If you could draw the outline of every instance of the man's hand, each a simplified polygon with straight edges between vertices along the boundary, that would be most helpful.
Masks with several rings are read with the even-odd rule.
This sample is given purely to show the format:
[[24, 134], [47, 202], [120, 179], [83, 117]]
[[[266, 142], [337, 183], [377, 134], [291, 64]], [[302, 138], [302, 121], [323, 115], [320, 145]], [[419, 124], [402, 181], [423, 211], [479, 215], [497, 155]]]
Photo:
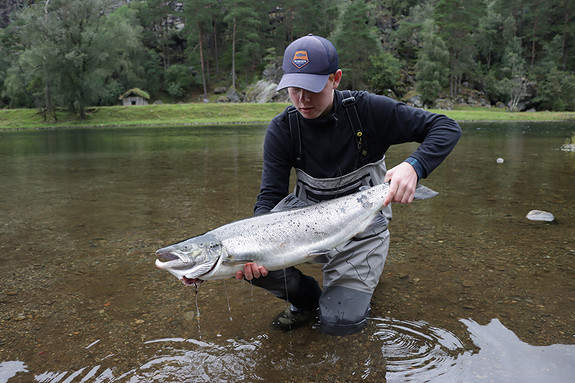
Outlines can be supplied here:
[[255, 263], [248, 263], [244, 264], [244, 270], [236, 272], [235, 277], [237, 280], [241, 280], [245, 278], [248, 281], [253, 279], [267, 276], [268, 272], [263, 266], [259, 266]]
[[384, 182], [390, 182], [390, 187], [383, 206], [388, 206], [390, 202], [406, 203], [410, 203], [413, 201], [414, 195], [418, 180], [418, 176], [413, 166], [406, 162], [403, 162], [388, 171], [387, 171]]

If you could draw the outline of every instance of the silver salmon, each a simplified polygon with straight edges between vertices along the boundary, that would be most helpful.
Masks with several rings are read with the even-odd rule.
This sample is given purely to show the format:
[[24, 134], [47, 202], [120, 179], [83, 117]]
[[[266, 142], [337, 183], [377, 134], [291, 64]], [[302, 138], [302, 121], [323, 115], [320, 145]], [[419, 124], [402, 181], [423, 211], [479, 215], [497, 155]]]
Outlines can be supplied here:
[[389, 184], [380, 184], [365, 190], [346, 196], [291, 210], [279, 211], [240, 220], [221, 226], [204, 234], [158, 250], [156, 264], [158, 268], [169, 272], [188, 285], [192, 284], [197, 285], [203, 281], [232, 277], [247, 262], [255, 262], [269, 270], [278, 270], [310, 261], [326, 253], [349, 240], [367, 228], [382, 208], [389, 189]]

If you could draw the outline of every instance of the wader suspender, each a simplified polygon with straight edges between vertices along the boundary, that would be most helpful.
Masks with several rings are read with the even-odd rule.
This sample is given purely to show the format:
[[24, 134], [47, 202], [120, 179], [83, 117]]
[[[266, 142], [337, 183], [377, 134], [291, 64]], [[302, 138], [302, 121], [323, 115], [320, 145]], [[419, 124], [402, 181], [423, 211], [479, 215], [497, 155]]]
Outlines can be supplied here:
[[292, 105], [288, 107], [289, 125], [292, 144], [296, 143], [295, 148], [295, 167], [301, 169], [303, 166], [303, 156], [301, 136], [301, 131], [299, 121], [297, 115], [297, 110], [295, 106]]
[[359, 169], [360, 159], [364, 158], [367, 154], [367, 144], [363, 138], [362, 126], [356, 107], [356, 101], [349, 90], [343, 91], [344, 99], [342, 100], [342, 104], [345, 109], [354, 135], [356, 139], [357, 145], [357, 154], [355, 164], [355, 169]]
[[[363, 138], [362, 126], [356, 107], [356, 101], [349, 90], [345, 90], [343, 93], [344, 97], [342, 100], [342, 104], [345, 109], [354, 135], [357, 143], [357, 155], [355, 163], [355, 169], [359, 168], [360, 159], [364, 158], [367, 154], [367, 144]], [[295, 150], [295, 167], [302, 169], [303, 164], [303, 155], [301, 137], [301, 131], [299, 121], [297, 114], [297, 109], [293, 106], [288, 107], [289, 125], [292, 143], [296, 143]]]

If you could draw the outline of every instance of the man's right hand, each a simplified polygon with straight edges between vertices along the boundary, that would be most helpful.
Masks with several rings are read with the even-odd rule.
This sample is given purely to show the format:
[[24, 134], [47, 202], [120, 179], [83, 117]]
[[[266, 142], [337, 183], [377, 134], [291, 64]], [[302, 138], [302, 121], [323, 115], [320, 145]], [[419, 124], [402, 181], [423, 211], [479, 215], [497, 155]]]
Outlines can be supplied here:
[[245, 278], [248, 281], [253, 279], [267, 276], [268, 272], [263, 266], [259, 266], [255, 263], [245, 263], [244, 266], [243, 271], [241, 270], [236, 272], [235, 277], [237, 280], [241, 280]]

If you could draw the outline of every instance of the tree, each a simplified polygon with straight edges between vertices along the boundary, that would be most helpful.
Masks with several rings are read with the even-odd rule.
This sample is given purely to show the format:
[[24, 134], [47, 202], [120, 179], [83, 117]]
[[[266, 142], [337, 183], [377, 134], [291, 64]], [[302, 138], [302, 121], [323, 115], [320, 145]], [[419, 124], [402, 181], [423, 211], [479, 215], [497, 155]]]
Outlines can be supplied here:
[[480, 17], [481, 13], [475, 0], [440, 0], [435, 8], [433, 16], [439, 28], [439, 34], [442, 39], [446, 43], [449, 54], [449, 62], [450, 96], [454, 99], [458, 93], [458, 86], [460, 85], [465, 74], [472, 72], [474, 63], [473, 57], [474, 47], [471, 33], [475, 28]]
[[504, 50], [506, 41], [503, 37], [504, 29], [507, 22], [514, 22], [509, 18], [506, 19], [496, 8], [496, 0], [487, 4], [486, 13], [480, 20], [476, 31], [473, 36], [477, 52], [478, 58], [488, 72], [494, 66], [501, 62], [501, 57]]
[[505, 101], [510, 111], [517, 111], [519, 103], [524, 97], [527, 91], [526, 64], [525, 60], [521, 54], [521, 48], [520, 39], [516, 37], [512, 37], [508, 41], [503, 57], [501, 70], [502, 78], [496, 84], [497, 91], [505, 97]]
[[249, 84], [248, 74], [263, 62], [264, 50], [260, 43], [261, 37], [262, 20], [266, 20], [267, 11], [264, 6], [265, 2], [258, 2], [251, 0], [227, 0], [228, 12], [224, 18], [228, 26], [227, 35], [232, 47], [231, 54], [232, 70], [231, 72], [234, 89], [236, 86], [236, 76], [237, 68], [243, 68], [245, 76], [245, 83]]
[[190, 70], [186, 65], [180, 64], [174, 64], [167, 69], [166, 74], [166, 89], [172, 98], [173, 101], [180, 98], [189, 91], [190, 88], [193, 83], [193, 76]]
[[200, 72], [203, 89], [203, 97], [207, 99], [210, 69], [210, 62], [216, 62], [215, 69], [216, 75], [219, 71], [219, 59], [218, 42], [220, 37], [217, 32], [223, 16], [223, 11], [222, 4], [217, 0], [188, 0], [184, 2], [184, 12], [186, 24], [185, 30], [188, 43], [188, 58], [195, 66], [200, 68]]
[[182, 13], [178, 2], [174, 0], [147, 0], [145, 1], [131, 2], [130, 6], [137, 11], [138, 18], [143, 29], [142, 38], [143, 43], [146, 47], [155, 51], [161, 59], [161, 65], [165, 71], [174, 61], [178, 62], [183, 54], [183, 48], [184, 42], [179, 32], [182, 22]]
[[341, 16], [340, 26], [333, 37], [333, 41], [338, 51], [339, 60], [339, 64], [345, 74], [342, 79], [344, 88], [356, 89], [364, 86], [367, 76], [367, 72], [370, 68], [369, 57], [373, 55], [379, 55], [382, 49], [381, 45], [377, 39], [375, 33], [369, 13], [368, 5], [364, 1], [358, 0], [350, 2], [348, 6], [343, 12]]
[[418, 52], [422, 45], [422, 31], [425, 25], [431, 17], [435, 9], [434, 0], [429, 0], [416, 5], [409, 9], [409, 15], [403, 18], [397, 29], [393, 34], [394, 45], [397, 49], [398, 57], [409, 64], [417, 60]]
[[419, 53], [416, 68], [416, 87], [422, 97], [424, 103], [430, 104], [440, 96], [440, 92], [449, 84], [449, 54], [446, 43], [442, 39], [437, 32], [437, 28], [430, 19], [426, 24], [423, 33], [423, 46]]
[[543, 50], [543, 57], [538, 63], [534, 69], [533, 74], [537, 82], [537, 93], [533, 100], [537, 107], [543, 109], [560, 111], [573, 109], [575, 106], [575, 75], [561, 70], [562, 58], [563, 54], [561, 49], [564, 44], [561, 36], [557, 34], [550, 44]]
[[401, 62], [389, 52], [383, 52], [378, 55], [373, 55], [369, 57], [372, 67], [368, 72], [367, 79], [372, 91], [376, 93], [383, 94], [389, 89], [396, 94], [399, 93], [399, 89], [401, 86]]
[[283, 0], [280, 6], [283, 16], [284, 34], [278, 42], [282, 45], [277, 47], [278, 48], [290, 43], [296, 39], [311, 33], [318, 36], [327, 37], [334, 30], [339, 14], [339, 9], [340, 1], [320, 0], [313, 1], [305, 0]]
[[[72, 112], [77, 112], [80, 118], [84, 118], [87, 106], [97, 103], [107, 93], [106, 82], [119, 66], [128, 65], [130, 52], [140, 50], [139, 30], [120, 13], [112, 13], [114, 4], [112, 0], [47, 0], [23, 10], [19, 16], [17, 35], [24, 47], [15, 65], [25, 72], [23, 81], [27, 84], [26, 88], [37, 95], [40, 89], [44, 89], [45, 98], [43, 106], [51, 113], [55, 102], [68, 107]], [[14, 83], [18, 74], [12, 69], [8, 81]]]
[[10, 67], [11, 59], [11, 53], [9, 47], [10, 43], [9, 42], [10, 36], [6, 33], [4, 29], [0, 28], [0, 106], [5, 103], [9, 102], [9, 98], [5, 98], [5, 80], [7, 76], [7, 72]]

